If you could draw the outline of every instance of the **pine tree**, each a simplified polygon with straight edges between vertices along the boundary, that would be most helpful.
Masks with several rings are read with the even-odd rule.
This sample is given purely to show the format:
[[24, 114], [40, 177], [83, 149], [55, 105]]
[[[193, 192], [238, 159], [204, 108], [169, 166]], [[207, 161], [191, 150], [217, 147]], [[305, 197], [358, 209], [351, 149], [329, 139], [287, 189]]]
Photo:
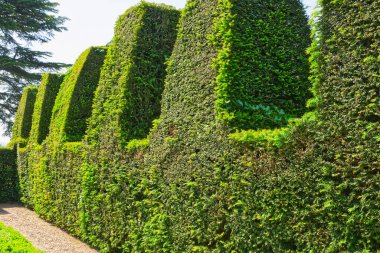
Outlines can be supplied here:
[[40, 71], [56, 70], [64, 66], [64, 64], [44, 61], [52, 54], [47, 52], [32, 50], [33, 43], [45, 43], [49, 41], [53, 38], [55, 32], [60, 32], [67, 29], [63, 25], [66, 18], [57, 15], [57, 9], [58, 3], [52, 2], [48, 0], [0, 0], [0, 124], [5, 126], [6, 130], [6, 135], [10, 133], [12, 126], [12, 119], [17, 109], [17, 105], [24, 87], [29, 84], [34, 84], [40, 80]]

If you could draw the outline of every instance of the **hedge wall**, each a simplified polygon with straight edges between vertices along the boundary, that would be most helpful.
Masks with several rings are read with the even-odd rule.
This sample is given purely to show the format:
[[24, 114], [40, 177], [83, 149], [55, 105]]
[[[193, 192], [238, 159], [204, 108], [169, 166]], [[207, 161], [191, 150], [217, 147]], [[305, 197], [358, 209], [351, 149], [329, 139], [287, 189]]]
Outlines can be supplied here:
[[306, 111], [303, 104], [309, 96], [304, 71], [307, 67], [304, 52], [308, 40], [302, 36], [308, 31], [305, 15], [300, 1], [245, 1], [189, 0], [178, 25], [178, 36], [169, 59], [159, 113], [159, 95], [162, 88], [163, 61], [173, 45], [167, 34], [174, 37], [177, 12], [171, 8], [144, 2], [128, 11], [119, 20], [113, 41], [107, 54], [95, 95], [90, 123], [83, 142], [66, 143], [55, 135], [48, 136], [40, 149], [19, 150], [19, 171], [27, 171], [20, 178], [31, 182], [31, 205], [43, 216], [105, 252], [377, 252], [380, 248], [379, 163], [380, 159], [378, 30], [379, 10], [376, 1], [321, 0], [321, 13], [314, 21], [315, 38], [311, 50], [311, 66], [314, 97], [309, 104], [317, 108], [297, 119], [287, 120]]
[[16, 158], [16, 151], [12, 150], [0, 148], [0, 202], [19, 201], [19, 187], [17, 171]]
[[377, 31], [380, 25], [378, 4], [373, 1], [340, 1], [324, 0], [320, 3], [321, 11], [314, 21], [315, 36], [311, 56], [313, 69], [312, 76], [316, 98], [312, 103], [318, 107], [315, 116], [306, 116], [302, 119], [295, 121], [289, 131], [285, 147], [281, 149], [263, 152], [259, 150], [247, 152], [238, 160], [242, 166], [236, 167], [232, 179], [231, 185], [237, 201], [233, 208], [236, 213], [229, 218], [234, 224], [231, 228], [235, 233], [236, 244], [241, 251], [302, 252], [376, 252], [380, 249], [379, 196], [379, 132], [379, 88], [379, 62], [375, 61], [378, 56], [379, 39]]
[[43, 140], [47, 137], [49, 130], [50, 122], [54, 103], [64, 76], [55, 74], [43, 74], [41, 84], [39, 85], [33, 114], [32, 119], [32, 123], [30, 137], [30, 142], [41, 144]]
[[80, 237], [81, 233], [79, 211], [79, 205], [81, 189], [81, 182], [82, 174], [80, 170], [82, 159], [80, 152], [81, 148], [80, 142], [57, 143], [53, 144], [49, 140], [41, 146], [30, 146], [25, 153], [19, 153], [19, 169], [25, 176], [28, 180], [22, 184], [23, 194], [22, 199], [23, 203], [32, 208], [40, 216], [75, 236]]
[[[19, 165], [20, 181], [23, 203], [32, 208], [41, 216], [72, 233], [79, 236], [79, 221], [78, 206], [81, 181], [80, 162], [75, 168], [71, 167], [72, 160], [80, 160], [80, 143], [66, 141], [80, 140], [85, 131], [87, 118], [91, 115], [91, 103], [99, 78], [101, 68], [107, 51], [105, 47], [92, 47], [84, 51], [66, 75], [58, 91], [52, 75], [48, 80], [44, 79], [41, 84], [35, 109], [37, 114], [41, 111], [51, 111], [51, 121], [44, 119], [50, 123], [49, 134], [40, 146], [36, 138], [31, 138], [25, 150], [19, 150]], [[37, 129], [41, 117], [35, 117], [32, 125]], [[50, 103], [44, 103], [39, 109], [43, 99], [53, 99], [55, 107]], [[45, 85], [55, 85], [49, 89], [49, 94], [46, 93]], [[75, 134], [71, 131], [75, 128]], [[62, 76], [57, 78], [62, 80]]]
[[321, 119], [320, 150], [323, 155], [323, 160], [319, 165], [328, 176], [324, 182], [331, 191], [327, 193], [327, 201], [331, 202], [330, 210], [326, 214], [330, 219], [330, 223], [325, 223], [331, 240], [328, 245], [331, 251], [363, 251], [374, 252], [380, 250], [380, 223], [378, 218], [380, 214], [380, 187], [379, 183], [380, 141], [380, 75], [379, 41], [380, 15], [379, 3], [375, 1], [356, 1], [352, 0], [338, 1], [321, 1], [322, 8], [320, 20], [317, 28], [321, 38], [319, 48], [320, 53], [319, 62], [321, 68], [317, 95], [321, 99], [318, 106]]
[[20, 143], [20, 146], [25, 146], [30, 133], [31, 128], [32, 124], [32, 118], [36, 96], [38, 89], [36, 86], [29, 86], [25, 88], [19, 104], [15, 119], [14, 125], [12, 131], [12, 137], [11, 141], [8, 145], [9, 148], [13, 148], [16, 143]]
[[[90, 127], [85, 156], [88, 162], [83, 165], [84, 176], [83, 180], [82, 207], [85, 238], [106, 252], [169, 252], [203, 252], [214, 251], [229, 252], [234, 249], [239, 251], [238, 243], [234, 241], [230, 227], [238, 224], [228, 220], [231, 215], [231, 206], [235, 201], [231, 192], [230, 177], [238, 160], [240, 148], [229, 142], [227, 130], [223, 124], [217, 124], [215, 111], [217, 78], [218, 72], [211, 66], [219, 53], [218, 43], [215, 46], [215, 26], [219, 19], [218, 11], [223, 5], [217, 1], [190, 1], [182, 14], [177, 40], [171, 57], [168, 62], [169, 66], [163, 95], [161, 115], [148, 136], [149, 146], [138, 146], [134, 149], [123, 150], [124, 139], [115, 121], [108, 116], [101, 116], [101, 110], [107, 111], [108, 102], [107, 95], [96, 94], [102, 99], [97, 105], [107, 105], [94, 108], [100, 112], [92, 114], [96, 127]], [[114, 99], [120, 104], [124, 102], [121, 98], [108, 94], [109, 100]], [[306, 19], [303, 15], [304, 25], [307, 31]], [[304, 87], [308, 87], [308, 82], [304, 80]], [[106, 94], [106, 87], [100, 91]], [[116, 133], [117, 140], [113, 137], [116, 128]], [[305, 61], [305, 52], [301, 54]], [[112, 216], [104, 215], [112, 212]], [[132, 146], [130, 141], [127, 148]]]

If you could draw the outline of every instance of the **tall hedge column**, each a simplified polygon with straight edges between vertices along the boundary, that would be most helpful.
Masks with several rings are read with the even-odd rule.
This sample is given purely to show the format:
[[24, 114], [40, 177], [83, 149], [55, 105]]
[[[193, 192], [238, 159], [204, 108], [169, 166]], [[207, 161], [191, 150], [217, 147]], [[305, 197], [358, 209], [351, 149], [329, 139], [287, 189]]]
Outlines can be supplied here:
[[380, 187], [379, 183], [380, 167], [380, 88], [380, 52], [380, 5], [379, 1], [353, 0], [322, 0], [321, 4], [322, 10], [320, 19], [318, 23], [320, 59], [319, 65], [321, 68], [318, 95], [320, 99], [318, 110], [323, 121], [320, 136], [324, 163], [325, 173], [330, 175], [329, 181], [331, 189], [337, 189], [329, 195], [334, 204], [332, 212], [339, 214], [339, 218], [329, 226], [332, 235], [331, 251], [347, 251], [352, 252], [366, 250], [373, 252], [379, 249], [380, 241], [378, 236], [380, 232], [379, 219]]
[[8, 147], [13, 148], [14, 145], [18, 143], [20, 144], [20, 147], [25, 147], [27, 143], [32, 125], [32, 118], [36, 96], [38, 90], [36, 86], [29, 86], [24, 89], [23, 94], [19, 103], [17, 113], [16, 113], [14, 125], [12, 131], [12, 136], [11, 141], [8, 145]]
[[[152, 184], [157, 185], [156, 195], [160, 196], [161, 205], [160, 212], [152, 211], [160, 220], [159, 226], [166, 229], [161, 238], [170, 238], [170, 250], [177, 252], [255, 252], [254, 245], [243, 245], [249, 240], [251, 231], [242, 227], [244, 223], [237, 223], [233, 212], [247, 209], [257, 196], [251, 191], [246, 199], [236, 197], [245, 186], [256, 182], [244, 182], [244, 173], [235, 163], [239, 158], [241, 149], [230, 142], [228, 134], [236, 129], [274, 128], [286, 125], [288, 118], [300, 115], [304, 112], [310, 84], [307, 79], [308, 66], [306, 49], [310, 41], [306, 14], [300, 1], [239, 1], [189, 0], [183, 12], [179, 26], [178, 37], [169, 63], [162, 103], [162, 111], [160, 122], [151, 139], [150, 151], [145, 159]], [[250, 228], [254, 227], [251, 217], [245, 222]], [[254, 170], [258, 164], [252, 162], [248, 171]]]
[[[136, 169], [138, 162], [133, 162], [134, 155], [129, 152], [129, 147], [147, 137], [155, 119], [160, 115], [160, 102], [166, 73], [165, 68], [165, 61], [170, 56], [176, 37], [176, 26], [180, 15], [178, 11], [172, 7], [144, 2], [126, 11], [119, 19], [116, 25], [114, 38], [111, 44], [102, 70], [98, 88], [95, 96], [92, 114], [86, 140], [86, 151], [85, 158], [88, 163], [83, 166], [84, 175], [83, 179], [82, 214], [82, 225], [86, 239], [96, 246], [107, 252], [141, 250], [141, 233], [144, 229], [142, 223], [149, 216], [148, 212], [141, 215], [144, 210], [136, 211], [138, 204], [141, 200], [134, 192], [139, 182], [145, 179]], [[135, 157], [143, 157], [142, 153]], [[147, 144], [147, 139], [141, 142]]]

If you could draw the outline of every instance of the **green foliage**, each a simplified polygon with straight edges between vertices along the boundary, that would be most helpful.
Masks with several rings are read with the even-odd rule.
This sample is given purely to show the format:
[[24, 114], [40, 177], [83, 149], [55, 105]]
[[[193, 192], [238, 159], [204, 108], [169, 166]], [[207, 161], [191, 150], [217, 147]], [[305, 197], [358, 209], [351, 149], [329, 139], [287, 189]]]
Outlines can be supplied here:
[[301, 116], [305, 111], [306, 100], [310, 97], [308, 77], [309, 66], [305, 51], [310, 44], [309, 36], [310, 32], [305, 11], [299, 1], [286, 1], [268, 0], [259, 4], [255, 1], [249, 0], [245, 1], [219, 1], [218, 14], [214, 22], [214, 33], [210, 40], [218, 49], [218, 54], [214, 65], [218, 75], [216, 81], [217, 98], [216, 103], [217, 117], [233, 128], [242, 129], [252, 129], [273, 128], [286, 126], [288, 118]]
[[[115, 28], [115, 36], [108, 52], [94, 103], [94, 116], [90, 124], [92, 129], [89, 136], [95, 135], [96, 132], [107, 132], [120, 135], [124, 147], [131, 139], [145, 138], [152, 126], [152, 121], [160, 115], [160, 104], [165, 74], [165, 61], [170, 55], [176, 36], [175, 30], [179, 15], [178, 11], [165, 5], [156, 5], [143, 2], [137, 6], [130, 9], [120, 17]], [[117, 122], [116, 126], [111, 126], [110, 122]]]
[[38, 89], [36, 86], [29, 86], [24, 89], [23, 95], [20, 101], [15, 119], [15, 121], [12, 132], [12, 138], [10, 144], [8, 145], [11, 149], [16, 143], [20, 143], [21, 146], [23, 146], [25, 141], [20, 141], [23, 139], [28, 139], [30, 132], [32, 124], [32, 118], [36, 96]]
[[320, 1], [318, 1], [317, 5], [314, 12], [311, 16], [309, 23], [311, 27], [311, 34], [312, 42], [311, 46], [306, 50], [309, 55], [310, 70], [309, 79], [312, 85], [311, 90], [313, 96], [307, 103], [307, 107], [311, 109], [315, 109], [317, 107], [319, 98], [318, 93], [320, 80], [320, 76], [322, 71], [321, 65], [320, 38], [321, 36], [319, 24], [320, 25], [319, 19], [321, 14], [320, 9]]
[[0, 202], [19, 201], [19, 187], [17, 171], [16, 156], [16, 151], [12, 150], [0, 148]]
[[[87, 134], [84, 156], [87, 163], [82, 167], [84, 189], [81, 204], [82, 222], [85, 238], [103, 251], [110, 252], [132, 249], [142, 249], [140, 238], [135, 238], [140, 242], [132, 242], [127, 246], [124, 238], [130, 236], [138, 237], [141, 232], [139, 225], [141, 219], [134, 210], [139, 206], [149, 205], [138, 201], [124, 205], [126, 198], [134, 199], [128, 194], [143, 195], [142, 189], [148, 182], [140, 179], [140, 173], [134, 165], [130, 166], [127, 161], [142, 161], [150, 143], [149, 131], [156, 124], [154, 119], [159, 117], [161, 94], [164, 86], [165, 70], [165, 61], [170, 56], [176, 37], [176, 27], [179, 17], [179, 12], [173, 8], [168, 6], [143, 2], [128, 10], [121, 16], [116, 25], [114, 38], [110, 46], [105, 62], [94, 101], [93, 112]], [[113, 213], [113, 217], [105, 217], [103, 212]], [[104, 208], [98, 209], [101, 204]]]
[[[374, 17], [380, 15], [375, 3], [370, 3], [364, 2], [359, 4], [354, 1], [321, 1], [322, 8], [319, 28], [321, 35], [321, 54], [320, 65], [325, 64], [321, 74], [318, 94], [322, 101], [320, 105], [322, 117], [327, 120], [334, 120], [346, 115], [346, 119], [352, 121], [360, 121], [370, 123], [377, 123], [380, 118], [378, 109], [380, 102], [377, 87], [379, 80], [379, 70], [380, 62], [378, 61], [379, 53], [377, 49], [380, 43], [377, 38], [376, 33], [372, 33], [371, 29], [377, 29], [380, 22], [372, 20], [366, 13], [370, 14]], [[345, 17], [337, 17], [332, 14], [337, 9], [346, 12]], [[351, 72], [355, 69], [354, 73]]]
[[149, 146], [149, 139], [147, 138], [145, 139], [134, 139], [129, 142], [126, 148], [130, 151], [135, 151], [141, 149], [143, 149]]
[[63, 75], [51, 74], [43, 74], [42, 79], [40, 86], [39, 86], [32, 119], [33, 124], [32, 124], [30, 136], [29, 141], [41, 144], [43, 140], [47, 137], [49, 131], [49, 127], [52, 113], [53, 106], [61, 84], [63, 80]]
[[289, 128], [283, 128], [281, 129], [277, 129], [273, 130], [267, 129], [256, 131], [258, 130], [249, 130], [237, 132], [229, 135], [230, 139], [237, 141], [241, 143], [251, 144], [261, 146], [262, 144], [265, 148], [266, 145], [271, 146], [277, 147], [281, 147], [286, 143], [283, 143], [287, 140]]
[[[379, 74], [380, 66], [378, 59], [380, 42], [375, 31], [380, 27], [380, 11], [376, 2], [347, 0], [343, 1], [329, 1], [325, 0], [320, 3], [322, 8], [317, 28], [319, 32], [319, 48], [320, 54], [318, 61], [320, 68], [317, 87], [319, 100], [317, 108], [321, 120], [318, 138], [320, 162], [313, 165], [324, 169], [327, 176], [322, 185], [328, 185], [332, 190], [326, 193], [325, 203], [330, 205], [324, 215], [336, 218], [326, 225], [327, 234], [331, 239], [326, 245], [330, 251], [366, 251], [374, 252], [380, 248], [380, 241], [377, 235], [380, 231], [378, 219], [379, 211], [379, 187], [377, 183], [379, 179], [379, 143], [377, 137], [380, 131], [380, 103], [379, 88], [380, 78]], [[337, 12], [344, 14], [336, 16]]]
[[[91, 47], [82, 54], [66, 75], [58, 91], [56, 86], [50, 88], [49, 93], [51, 97], [43, 93], [39, 93], [47, 99], [55, 101], [54, 106], [50, 103], [45, 103], [43, 110], [51, 110], [51, 122], [48, 137], [40, 144], [35, 140], [29, 144], [23, 152], [19, 152], [19, 165], [20, 183], [23, 203], [31, 207], [41, 216], [77, 236], [80, 235], [79, 213], [78, 209], [81, 181], [80, 165], [82, 160], [79, 152], [82, 143], [66, 141], [81, 140], [86, 128], [86, 120], [91, 114], [91, 103], [99, 78], [101, 69], [107, 49], [103, 47]], [[32, 124], [37, 127], [41, 118], [36, 116]], [[45, 91], [44, 87], [42, 82], [41, 91]], [[56, 82], [49, 85], [57, 85]]]
[[288, 143], [291, 135], [300, 128], [304, 128], [306, 125], [310, 126], [317, 123], [317, 113], [314, 111], [306, 113], [300, 118], [296, 118], [290, 119], [286, 128], [269, 129], [257, 130], [248, 130], [238, 131], [229, 135], [229, 139], [230, 139], [239, 143], [247, 145], [251, 148], [266, 148], [270, 150], [274, 148], [284, 148]]
[[40, 195], [36, 199], [42, 199], [48, 193], [49, 198], [46, 199], [39, 204], [42, 208], [40, 213], [49, 220], [54, 222], [57, 226], [61, 227], [72, 234], [78, 237], [81, 236], [79, 210], [79, 206], [81, 190], [81, 183], [82, 177], [81, 166], [83, 159], [80, 152], [82, 147], [81, 142], [71, 142], [67, 143], [62, 143], [55, 147], [55, 153], [50, 150], [50, 152], [46, 154], [47, 163], [46, 167], [41, 167], [44, 171], [45, 175], [41, 178], [41, 182], [45, 182], [45, 185], [39, 186], [36, 192]]
[[41, 253], [42, 251], [35, 249], [31, 243], [27, 241], [25, 237], [24, 237], [19, 233], [13, 229], [4, 225], [4, 224], [0, 223], [0, 252], [4, 253], [6, 252], [23, 253]]
[[58, 138], [62, 141], [80, 141], [84, 135], [87, 125], [86, 121], [91, 115], [91, 103], [93, 99], [95, 90], [99, 80], [100, 72], [107, 50], [105, 47], [91, 47], [81, 54], [65, 78], [58, 93], [52, 112], [52, 121], [51, 130], [54, 138]]
[[[310, 52], [312, 91], [316, 97], [308, 104], [316, 110], [293, 119], [306, 110], [303, 105], [308, 97], [306, 90], [304, 48], [308, 38], [281, 39], [280, 32], [287, 38], [293, 30], [298, 35], [307, 33], [306, 20], [300, 1], [255, 1], [189, 0], [178, 26], [178, 36], [168, 63], [159, 120], [153, 122], [147, 109], [159, 107], [156, 98], [147, 104], [141, 97], [159, 93], [158, 89], [148, 89], [142, 84], [151, 84], [148, 70], [155, 66], [162, 71], [164, 58], [170, 47], [166, 33], [175, 36], [174, 24], [179, 13], [165, 6], [144, 3], [126, 12], [118, 22], [115, 37], [107, 54], [96, 93], [87, 135], [82, 142], [69, 143], [53, 134], [41, 145], [18, 150], [20, 179], [23, 197], [39, 214], [85, 240], [104, 252], [376, 252], [380, 247], [379, 150], [379, 90], [378, 31], [380, 10], [375, 2], [347, 0], [342, 1], [322, 0], [320, 13], [314, 20], [314, 40]], [[164, 41], [158, 51], [161, 56], [159, 65], [149, 50], [149, 45], [157, 45]], [[294, 95], [283, 99], [275, 92], [282, 89]], [[278, 61], [286, 59], [282, 70], [271, 69]], [[249, 82], [251, 71], [259, 76], [257, 82]], [[266, 74], [282, 81], [269, 84]], [[227, 108], [225, 98], [234, 99], [235, 105]], [[252, 94], [266, 89], [268, 93]], [[58, 105], [67, 106], [63, 100]]]

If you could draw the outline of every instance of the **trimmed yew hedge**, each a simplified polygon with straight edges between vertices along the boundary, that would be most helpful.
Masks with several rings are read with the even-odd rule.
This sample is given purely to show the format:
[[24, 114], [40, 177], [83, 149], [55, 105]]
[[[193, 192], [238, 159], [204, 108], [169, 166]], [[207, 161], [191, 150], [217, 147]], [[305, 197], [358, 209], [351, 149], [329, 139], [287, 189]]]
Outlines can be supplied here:
[[165, 61], [170, 55], [176, 36], [176, 27], [179, 17], [178, 11], [168, 6], [151, 4], [144, 2], [126, 11], [119, 19], [115, 28], [115, 35], [109, 49], [102, 72], [93, 107], [94, 116], [90, 121], [89, 139], [99, 140], [99, 133], [107, 136], [118, 135], [125, 146], [132, 139], [145, 138], [148, 134], [154, 119], [160, 116], [160, 104], [165, 75]]
[[54, 103], [64, 76], [55, 74], [43, 74], [41, 84], [39, 85], [33, 114], [32, 119], [32, 123], [30, 137], [29, 141], [41, 144], [43, 140], [47, 137], [49, 130], [50, 122]]
[[91, 47], [81, 54], [73, 66], [66, 75], [58, 94], [52, 111], [51, 134], [60, 139], [60, 141], [67, 141], [69, 142], [80, 141], [84, 135], [87, 128], [86, 121], [91, 115], [91, 104], [99, 80], [100, 72], [107, 50], [105, 47]]
[[[76, 169], [71, 167], [74, 156], [78, 155], [77, 159], [80, 160], [80, 143], [66, 141], [79, 140], [84, 133], [87, 119], [91, 114], [91, 103], [99, 78], [101, 69], [107, 49], [103, 47], [92, 47], [84, 51], [66, 75], [58, 91], [54, 85], [49, 91], [55, 104], [44, 103], [39, 107], [43, 100], [47, 99], [44, 78], [39, 90], [36, 111], [51, 111], [52, 116], [49, 125], [49, 134], [40, 146], [36, 138], [31, 138], [25, 150], [19, 150], [19, 172], [22, 176], [20, 181], [23, 203], [31, 207], [41, 216], [75, 235], [80, 235], [78, 206], [81, 182], [80, 163], [78, 163]], [[39, 117], [35, 117], [33, 125], [37, 130], [39, 122]], [[71, 134], [74, 127], [77, 134]], [[55, 83], [48, 84], [57, 85]]]
[[24, 89], [23, 94], [20, 101], [16, 115], [14, 125], [12, 131], [12, 137], [11, 141], [8, 145], [9, 148], [13, 148], [18, 142], [21, 147], [26, 145], [30, 132], [32, 124], [32, 118], [36, 96], [38, 89], [36, 86], [29, 86]]
[[[178, 12], [170, 7], [143, 2], [125, 13], [120, 19], [102, 69], [85, 138], [82, 142], [69, 142], [54, 133], [61, 130], [61, 124], [52, 124], [50, 134], [39, 148], [19, 149], [20, 181], [25, 180], [32, 186], [22, 193], [38, 213], [105, 252], [375, 252], [380, 249], [380, 183], [379, 172], [380, 150], [378, 33], [380, 12], [376, 1], [321, 0], [321, 14], [313, 21], [315, 36], [311, 50], [311, 75], [314, 97], [308, 104], [316, 110], [292, 119], [306, 111], [304, 104], [309, 95], [305, 72], [307, 68], [304, 51], [309, 41], [304, 35], [309, 32], [301, 1], [245, 1], [189, 0], [177, 27], [178, 33], [168, 64], [164, 83], [164, 61], [173, 46]], [[58, 108], [65, 110], [67, 103], [58, 97]], [[159, 102], [162, 89], [161, 110]], [[66, 101], [72, 101], [72, 93]]]
[[320, 146], [321, 162], [317, 164], [323, 171], [326, 194], [326, 206], [325, 217], [331, 222], [324, 222], [326, 238], [329, 238], [327, 245], [330, 250], [336, 252], [349, 251], [347, 252], [363, 251], [374, 252], [380, 250], [380, 223], [378, 218], [380, 214], [380, 166], [380, 92], [379, 88], [380, 80], [379, 36], [380, 20], [380, 14], [379, 3], [375, 1], [357, 1], [351, 0], [339, 1], [325, 0], [320, 2], [322, 7], [319, 24], [316, 28], [320, 35], [318, 65], [321, 66], [317, 94], [319, 98], [318, 109], [321, 120], [318, 138]]
[[19, 187], [17, 171], [17, 167], [16, 160], [17, 158], [15, 150], [12, 150], [0, 148], [0, 202], [14, 202], [19, 201]]
[[[147, 137], [154, 119], [160, 116], [160, 106], [161, 94], [164, 87], [165, 69], [165, 61], [170, 56], [176, 37], [176, 27], [180, 14], [178, 10], [168, 6], [143, 2], [123, 13], [116, 25], [115, 35], [108, 52], [94, 100], [93, 111], [86, 137], [83, 157], [86, 162], [82, 166], [83, 178], [82, 182], [81, 211], [81, 223], [85, 239], [95, 246], [106, 252], [118, 252], [123, 250], [127, 252], [133, 249], [142, 250], [145, 244], [139, 239], [142, 228], [140, 220], [145, 218], [138, 215], [149, 216], [149, 212], [141, 214], [136, 208], [140, 201], [133, 202], [134, 197], [130, 193], [138, 191], [137, 185], [142, 178], [138, 169], [141, 164], [142, 152], [150, 140], [137, 140]], [[141, 158], [133, 161], [134, 156], [138, 157], [141, 153]], [[124, 205], [127, 199], [131, 200], [130, 204]], [[157, 242], [157, 248], [162, 246], [161, 242]]]
[[311, 102], [317, 109], [315, 114], [294, 122], [288, 133], [286, 144], [283, 148], [263, 152], [258, 149], [245, 153], [239, 160], [242, 165], [235, 168], [231, 183], [236, 201], [232, 208], [235, 214], [230, 217], [236, 243], [241, 251], [276, 252], [376, 252], [380, 249], [379, 193], [380, 123], [378, 116], [379, 108], [379, 62], [375, 60], [378, 56], [379, 38], [376, 32], [380, 28], [378, 3], [371, 1], [343, 1], [321, 0], [321, 11], [314, 21], [315, 37], [311, 52], [313, 89], [317, 97]]

